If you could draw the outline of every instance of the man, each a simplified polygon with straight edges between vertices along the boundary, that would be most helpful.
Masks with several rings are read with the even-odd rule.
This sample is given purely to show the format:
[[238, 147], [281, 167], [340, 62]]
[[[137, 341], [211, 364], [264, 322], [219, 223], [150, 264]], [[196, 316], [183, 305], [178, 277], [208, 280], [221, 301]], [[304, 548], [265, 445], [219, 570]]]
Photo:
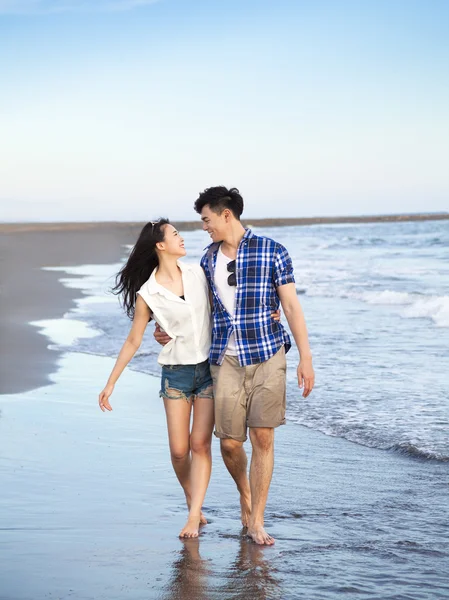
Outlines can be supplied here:
[[[240, 219], [243, 209], [243, 199], [237, 189], [220, 186], [206, 189], [195, 202], [194, 208], [201, 216], [204, 230], [213, 238], [201, 262], [210, 286], [213, 310], [213, 325], [210, 364], [214, 387], [215, 409], [215, 435], [220, 438], [221, 453], [227, 468], [236, 483], [240, 496], [242, 524], [247, 527], [247, 534], [259, 545], [273, 545], [274, 539], [264, 530], [264, 513], [274, 465], [274, 429], [285, 422], [286, 390], [286, 364], [285, 353], [292, 347], [289, 336], [281, 324], [270, 317], [281, 305], [300, 353], [300, 362], [297, 369], [298, 385], [303, 388], [303, 396], [308, 397], [314, 385], [314, 374], [305, 320], [296, 292], [292, 263], [287, 251], [282, 245], [268, 238], [258, 236], [242, 226]], [[252, 450], [249, 480], [247, 473], [247, 457], [243, 447], [248, 427]]]

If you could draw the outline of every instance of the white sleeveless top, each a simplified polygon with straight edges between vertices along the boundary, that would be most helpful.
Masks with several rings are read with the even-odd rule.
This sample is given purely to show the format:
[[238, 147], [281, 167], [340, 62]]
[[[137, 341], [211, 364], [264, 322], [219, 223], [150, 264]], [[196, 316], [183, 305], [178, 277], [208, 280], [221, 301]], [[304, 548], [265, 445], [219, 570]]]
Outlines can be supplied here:
[[184, 292], [184, 300], [159, 284], [156, 280], [157, 267], [152, 273], [150, 277], [137, 293], [141, 296], [153, 313], [153, 317], [163, 330], [173, 339], [161, 349], [157, 362], [162, 365], [191, 364], [198, 364], [208, 359], [211, 342], [211, 314], [209, 300], [209, 288], [202, 267], [195, 264], [189, 264], [178, 261], [178, 265], [181, 269]]

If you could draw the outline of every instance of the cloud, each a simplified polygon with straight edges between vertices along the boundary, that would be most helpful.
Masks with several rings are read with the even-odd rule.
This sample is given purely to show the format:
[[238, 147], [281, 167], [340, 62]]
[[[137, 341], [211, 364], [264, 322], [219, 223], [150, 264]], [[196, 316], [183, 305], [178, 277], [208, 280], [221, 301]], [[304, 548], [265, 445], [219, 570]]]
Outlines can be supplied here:
[[161, 0], [0, 0], [0, 15], [11, 14], [19, 15], [46, 14], [73, 12], [83, 13], [123, 11], [156, 3]]

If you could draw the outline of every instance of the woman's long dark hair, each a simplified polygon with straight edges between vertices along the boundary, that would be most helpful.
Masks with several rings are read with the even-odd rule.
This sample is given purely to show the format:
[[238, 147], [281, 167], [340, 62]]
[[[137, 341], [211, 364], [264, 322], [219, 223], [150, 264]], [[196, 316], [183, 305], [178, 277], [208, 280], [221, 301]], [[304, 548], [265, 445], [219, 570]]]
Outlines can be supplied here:
[[128, 317], [132, 320], [134, 316], [137, 293], [141, 287], [149, 278], [152, 272], [158, 265], [158, 257], [156, 251], [156, 243], [164, 241], [164, 226], [170, 223], [168, 219], [160, 219], [155, 222], [150, 222], [145, 225], [142, 230], [135, 245], [130, 254], [127, 261], [116, 276], [116, 283], [112, 290], [114, 294], [121, 296], [121, 302], [126, 312]]

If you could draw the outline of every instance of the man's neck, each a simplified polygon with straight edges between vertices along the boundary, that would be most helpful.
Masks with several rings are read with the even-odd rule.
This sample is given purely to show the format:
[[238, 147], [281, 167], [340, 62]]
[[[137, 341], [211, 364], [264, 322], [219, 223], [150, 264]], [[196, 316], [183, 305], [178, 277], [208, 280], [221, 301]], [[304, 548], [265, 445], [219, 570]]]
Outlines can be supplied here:
[[235, 254], [237, 251], [241, 241], [246, 233], [245, 229], [239, 221], [233, 224], [229, 231], [223, 239], [221, 244], [221, 248], [224, 253]]

